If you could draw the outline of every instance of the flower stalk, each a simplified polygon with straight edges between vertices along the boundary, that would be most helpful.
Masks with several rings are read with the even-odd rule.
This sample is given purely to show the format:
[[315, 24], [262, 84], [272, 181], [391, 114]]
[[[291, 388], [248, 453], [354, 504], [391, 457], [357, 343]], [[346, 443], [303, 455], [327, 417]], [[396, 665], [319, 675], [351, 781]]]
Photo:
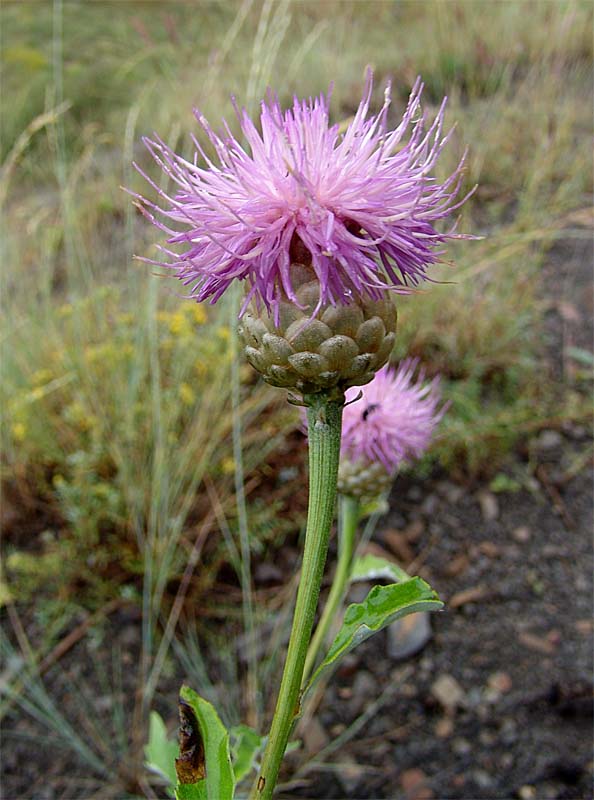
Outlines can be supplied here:
[[305, 665], [302, 683], [304, 688], [315, 665], [320, 650], [327, 638], [333, 622], [342, 603], [351, 572], [357, 530], [361, 515], [361, 507], [358, 499], [350, 496], [340, 495], [339, 500], [340, 508], [338, 538], [338, 559], [332, 585], [321, 617], [310, 644]]
[[295, 718], [299, 712], [300, 692], [307, 653], [313, 627], [328, 548], [329, 536], [334, 514], [341, 436], [343, 401], [330, 400], [323, 394], [306, 396], [309, 440], [309, 493], [308, 514], [302, 568], [288, 650], [275, 711], [259, 774], [250, 794], [250, 800], [268, 800], [272, 797], [278, 774]]

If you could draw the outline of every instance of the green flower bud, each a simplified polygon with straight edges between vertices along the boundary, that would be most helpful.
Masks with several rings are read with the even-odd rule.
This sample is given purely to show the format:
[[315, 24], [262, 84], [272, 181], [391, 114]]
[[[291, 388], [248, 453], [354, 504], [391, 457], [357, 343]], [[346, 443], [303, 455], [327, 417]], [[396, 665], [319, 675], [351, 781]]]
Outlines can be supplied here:
[[383, 299], [356, 298], [350, 305], [324, 305], [312, 316], [320, 297], [319, 284], [311, 268], [294, 263], [292, 276], [298, 302], [301, 307], [286, 298], [279, 303], [278, 326], [265, 310], [261, 312], [252, 304], [240, 320], [239, 332], [244, 345], [247, 360], [271, 385], [295, 390], [305, 395], [323, 391], [340, 398], [348, 387], [363, 385], [371, 381], [376, 371], [386, 364], [394, 346], [397, 314], [394, 302], [387, 292]]
[[364, 501], [373, 500], [389, 489], [393, 482], [394, 478], [380, 461], [369, 463], [362, 461], [352, 463], [345, 458], [341, 458], [338, 476], [338, 492]]

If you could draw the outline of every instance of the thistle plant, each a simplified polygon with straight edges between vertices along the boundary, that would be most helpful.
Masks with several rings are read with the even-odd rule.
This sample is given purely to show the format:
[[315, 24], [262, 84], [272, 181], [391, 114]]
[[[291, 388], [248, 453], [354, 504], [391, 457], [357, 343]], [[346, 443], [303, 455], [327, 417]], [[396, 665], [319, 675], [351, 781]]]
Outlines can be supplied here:
[[[175, 153], [158, 136], [144, 142], [175, 188], [170, 194], [145, 175], [158, 195], [156, 203], [136, 195], [140, 210], [168, 236], [160, 258], [150, 262], [174, 271], [195, 301], [215, 303], [238, 280], [245, 288], [239, 315], [239, 330], [247, 359], [269, 384], [290, 390], [292, 399], [306, 408], [309, 449], [309, 506], [301, 573], [287, 655], [270, 730], [250, 795], [251, 800], [272, 797], [285, 750], [300, 713], [301, 701], [309, 686], [304, 675], [334, 514], [338, 480], [351, 498], [364, 487], [364, 471], [392, 471], [395, 420], [383, 434], [389, 445], [370, 445], [348, 420], [364, 406], [347, 406], [345, 459], [339, 473], [344, 394], [369, 383], [389, 359], [396, 336], [396, 296], [409, 293], [429, 277], [428, 268], [439, 260], [445, 242], [460, 237], [453, 226], [443, 231], [436, 226], [467, 199], [458, 199], [463, 162], [441, 183], [434, 177], [434, 165], [452, 133], [443, 134], [445, 100], [428, 126], [421, 108], [422, 82], [416, 81], [400, 124], [389, 130], [390, 87], [378, 114], [371, 114], [372, 78], [370, 71], [357, 112], [343, 130], [329, 121], [329, 97], [295, 101], [286, 112], [272, 93], [261, 105], [259, 128], [245, 111], [235, 107], [243, 139], [236, 138], [227, 125], [217, 134], [198, 111], [195, 116], [216, 156], [214, 161], [194, 136], [195, 155], [190, 161]], [[182, 692], [182, 753], [178, 761], [178, 797], [231, 798], [241, 770], [229, 760], [228, 736], [212, 707], [185, 686]], [[375, 587], [368, 603], [347, 610], [343, 626], [314, 677], [370, 634], [409, 612], [442, 606], [434, 592], [422, 580], [415, 578], [387, 587]], [[422, 434], [412, 431], [419, 420], [411, 420], [402, 454], [421, 446]], [[370, 405], [366, 407], [365, 428], [380, 428], [387, 418]], [[436, 417], [433, 397], [420, 391]]]

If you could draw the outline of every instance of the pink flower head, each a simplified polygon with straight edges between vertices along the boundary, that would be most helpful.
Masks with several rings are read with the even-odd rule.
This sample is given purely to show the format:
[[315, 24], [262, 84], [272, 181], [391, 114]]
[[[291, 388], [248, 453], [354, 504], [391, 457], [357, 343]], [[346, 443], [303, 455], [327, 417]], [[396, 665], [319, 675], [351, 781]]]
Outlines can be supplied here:
[[242, 313], [253, 296], [277, 317], [279, 300], [284, 296], [297, 303], [291, 272], [291, 258], [304, 249], [320, 284], [320, 304], [348, 304], [354, 295], [379, 299], [385, 290], [405, 292], [427, 278], [427, 267], [439, 260], [445, 240], [464, 237], [453, 231], [439, 232], [434, 225], [460, 206], [467, 198], [456, 201], [462, 178], [463, 161], [442, 184], [433, 175], [434, 166], [451, 133], [443, 134], [445, 100], [428, 128], [420, 104], [423, 84], [417, 79], [399, 126], [388, 131], [387, 118], [390, 105], [390, 86], [386, 88], [383, 106], [377, 115], [369, 114], [373, 77], [369, 70], [363, 99], [344, 132], [329, 123], [329, 95], [306, 101], [295, 98], [291, 108], [283, 112], [277, 97], [271, 94], [261, 105], [259, 130], [246, 111], [236, 108], [245, 146], [234, 137], [226, 123], [221, 134], [216, 134], [199, 111], [194, 114], [217, 154], [212, 162], [194, 136], [195, 153], [191, 161], [175, 153], [158, 137], [144, 140], [149, 151], [177, 188], [169, 195], [143, 174], [161, 198], [163, 208], [137, 195], [143, 213], [168, 235], [167, 243], [177, 248], [161, 247], [166, 260], [150, 262], [173, 269], [196, 300], [216, 302], [235, 280], [246, 280], [248, 290]]
[[[438, 377], [426, 383], [424, 372], [420, 371], [415, 382], [414, 375], [418, 365], [418, 359], [406, 359], [396, 369], [386, 366], [376, 374], [374, 380], [363, 388], [363, 397], [344, 408], [341, 448], [341, 457], [352, 463], [372, 464], [379, 461], [389, 474], [393, 474], [403, 461], [420, 457], [428, 447], [434, 431], [447, 409], [443, 404], [440, 409], [441, 394]], [[346, 391], [346, 401], [354, 400], [360, 390], [355, 386]]]

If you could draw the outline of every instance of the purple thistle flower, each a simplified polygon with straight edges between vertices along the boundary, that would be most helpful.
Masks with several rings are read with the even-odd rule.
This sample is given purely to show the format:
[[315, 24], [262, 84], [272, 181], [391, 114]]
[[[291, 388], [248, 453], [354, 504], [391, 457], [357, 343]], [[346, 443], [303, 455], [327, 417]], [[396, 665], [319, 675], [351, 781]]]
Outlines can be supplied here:
[[[365, 465], [380, 462], [392, 476], [403, 461], [419, 458], [426, 450], [437, 426], [447, 409], [446, 404], [440, 407], [441, 397], [438, 377], [426, 383], [424, 371], [420, 370], [415, 382], [414, 377], [418, 364], [418, 359], [408, 359], [401, 362], [397, 369], [386, 366], [376, 374], [374, 380], [363, 388], [363, 398], [348, 405], [344, 408], [341, 448], [341, 458], [351, 463]], [[346, 401], [354, 400], [360, 390], [354, 387], [346, 391]]]
[[427, 278], [427, 267], [440, 259], [442, 243], [455, 238], [470, 238], [455, 233], [454, 227], [443, 233], [437, 231], [434, 224], [461, 206], [467, 198], [456, 201], [462, 178], [464, 157], [453, 174], [440, 184], [431, 173], [452, 131], [443, 136], [445, 99], [427, 130], [420, 103], [423, 84], [417, 79], [401, 122], [394, 130], [386, 129], [391, 87], [386, 88], [383, 107], [377, 115], [369, 115], [373, 76], [369, 70], [363, 99], [344, 132], [329, 123], [328, 97], [295, 101], [284, 113], [276, 96], [270, 95], [261, 105], [260, 132], [246, 111], [236, 108], [246, 148], [235, 138], [226, 124], [221, 136], [216, 134], [199, 111], [194, 115], [216, 151], [217, 163], [212, 162], [194, 136], [195, 153], [191, 162], [176, 154], [159, 138], [143, 140], [151, 154], [178, 189], [169, 195], [137, 168], [160, 195], [164, 208], [136, 195], [143, 213], [168, 235], [167, 244], [180, 247], [180, 252], [160, 246], [166, 260], [149, 262], [173, 269], [196, 300], [216, 302], [235, 280], [245, 280], [249, 288], [241, 314], [253, 297], [277, 317], [279, 300], [284, 296], [297, 303], [290, 262], [310, 260], [320, 285], [320, 304], [348, 304], [354, 295], [379, 299], [387, 289], [403, 293]]

